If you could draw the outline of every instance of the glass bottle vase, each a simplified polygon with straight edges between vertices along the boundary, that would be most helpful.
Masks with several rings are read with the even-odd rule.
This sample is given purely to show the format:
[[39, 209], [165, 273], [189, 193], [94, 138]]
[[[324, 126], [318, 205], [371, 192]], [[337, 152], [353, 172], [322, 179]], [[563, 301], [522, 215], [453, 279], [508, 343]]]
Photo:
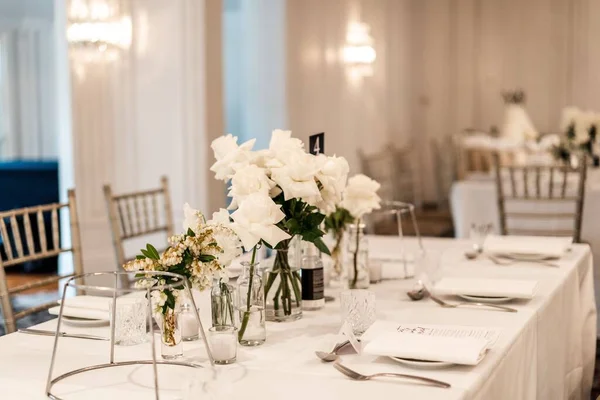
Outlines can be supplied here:
[[265, 313], [265, 306], [264, 289], [259, 263], [242, 262], [243, 271], [237, 282], [237, 297], [236, 301], [239, 318], [238, 341], [242, 346], [255, 346], [262, 345], [266, 340]]
[[368, 251], [368, 241], [365, 232], [365, 224], [351, 224], [346, 234], [347, 238], [347, 255], [344, 257], [346, 266], [348, 281], [348, 285], [350, 289], [364, 289], [369, 287]]
[[182, 357], [183, 355], [182, 337], [179, 325], [178, 311], [171, 308], [166, 308], [166, 312], [162, 313], [156, 314], [155, 319], [161, 331], [161, 356], [165, 359], [174, 359]]
[[212, 327], [222, 326], [220, 327], [227, 326], [238, 327], [238, 321], [235, 310], [236, 304], [235, 300], [236, 296], [236, 291], [234, 287], [228, 283], [221, 280], [215, 279], [212, 286], [211, 295]]
[[281, 248], [276, 250], [273, 266], [265, 272], [264, 278], [265, 282], [266, 314], [267, 321], [286, 322], [300, 319], [302, 316], [302, 284], [300, 272], [300, 266], [294, 262], [297, 258], [290, 258], [288, 253], [290, 240], [287, 240], [281, 243]]
[[333, 235], [335, 242], [331, 251], [331, 266], [329, 278], [329, 283], [331, 287], [343, 289], [347, 288], [348, 283], [347, 272], [344, 262], [344, 251], [345, 237], [346, 235], [343, 229]]

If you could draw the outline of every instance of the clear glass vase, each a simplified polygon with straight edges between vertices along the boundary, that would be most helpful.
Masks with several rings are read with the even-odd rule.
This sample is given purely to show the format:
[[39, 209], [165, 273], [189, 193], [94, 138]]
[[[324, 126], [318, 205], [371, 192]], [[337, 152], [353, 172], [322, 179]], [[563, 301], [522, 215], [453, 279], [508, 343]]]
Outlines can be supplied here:
[[235, 312], [236, 300], [236, 289], [231, 285], [221, 280], [215, 280], [212, 287], [211, 294], [212, 327], [221, 327], [225, 326], [238, 327], [238, 318], [236, 317], [237, 313]]
[[346, 271], [347, 269], [348, 287], [351, 289], [363, 289], [368, 288], [370, 284], [368, 262], [368, 241], [365, 232], [365, 224], [353, 224], [348, 227], [347, 236], [347, 253], [345, 257]]
[[285, 322], [301, 319], [302, 315], [302, 284], [300, 272], [300, 265], [294, 262], [297, 258], [291, 259], [288, 254], [289, 244], [289, 240], [281, 243], [281, 248], [276, 250], [276, 254], [272, 267], [266, 271], [264, 276], [265, 284], [266, 312], [266, 317], [268, 321]]
[[334, 288], [346, 289], [348, 285], [347, 272], [344, 263], [344, 252], [345, 232], [342, 230], [333, 235], [334, 241], [335, 241], [331, 250], [331, 266], [329, 278], [329, 285]]
[[246, 346], [257, 346], [263, 344], [266, 340], [265, 313], [265, 306], [264, 289], [259, 263], [252, 264], [248, 262], [242, 262], [243, 271], [237, 282], [237, 297], [236, 301], [239, 318], [238, 340], [241, 345]]
[[182, 357], [183, 355], [182, 337], [179, 325], [178, 311], [171, 308], [166, 308], [166, 311], [155, 315], [156, 321], [161, 331], [161, 356], [165, 359], [174, 359]]

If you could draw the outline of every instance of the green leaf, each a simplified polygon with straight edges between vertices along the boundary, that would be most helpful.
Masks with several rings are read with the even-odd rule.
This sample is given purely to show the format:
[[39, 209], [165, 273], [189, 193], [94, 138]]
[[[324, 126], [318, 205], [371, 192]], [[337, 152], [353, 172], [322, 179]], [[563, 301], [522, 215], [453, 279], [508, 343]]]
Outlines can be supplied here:
[[160, 259], [160, 255], [156, 249], [152, 244], [147, 244], [147, 249], [150, 254], [152, 255], [149, 257], [155, 260], [159, 260]]
[[299, 231], [300, 231], [301, 227], [298, 221], [297, 220], [292, 218], [285, 222], [285, 226], [290, 233], [295, 233]]
[[139, 260], [145, 259], [148, 258], [143, 255], [138, 255], [137, 254], [136, 259]]
[[313, 242], [318, 249], [322, 252], [328, 255], [332, 255], [330, 253], [330, 251], [326, 245], [321, 238], [318, 238], [313, 241]]
[[165, 302], [165, 306], [169, 307], [167, 308], [175, 309], [175, 298], [171, 290], [166, 290], [164, 291], [167, 296], [167, 300]]
[[144, 258], [151, 258], [152, 260], [152, 257], [150, 253], [144, 249], [141, 249], [141, 253], [146, 257]]
[[190, 228], [189, 227], [186, 233], [186, 235], [191, 237], [195, 237], [195, 235], [194, 231]]
[[202, 262], [208, 262], [212, 261], [216, 259], [216, 257], [212, 255], [205, 255], [203, 254], [199, 256], [199, 260]]
[[319, 213], [311, 213], [306, 217], [305, 222], [305, 226], [309, 228], [314, 227], [318, 227], [321, 223], [325, 217], [323, 214]]

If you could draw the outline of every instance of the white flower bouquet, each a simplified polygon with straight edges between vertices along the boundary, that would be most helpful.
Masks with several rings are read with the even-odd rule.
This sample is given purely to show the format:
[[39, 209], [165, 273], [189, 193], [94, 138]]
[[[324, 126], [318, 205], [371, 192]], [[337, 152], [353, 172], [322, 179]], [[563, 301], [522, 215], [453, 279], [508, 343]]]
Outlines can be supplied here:
[[553, 147], [553, 154], [555, 158], [566, 162], [570, 161], [572, 153], [581, 152], [587, 153], [594, 158], [594, 163], [598, 163], [597, 156], [594, 151], [598, 141], [597, 131], [600, 126], [600, 115], [593, 112], [585, 112], [575, 107], [567, 107], [562, 111], [561, 125], [561, 129], [566, 135], [562, 138], [559, 144]]
[[[257, 246], [264, 245], [278, 251], [265, 284], [265, 293], [267, 297], [267, 319], [284, 320], [292, 315], [294, 310], [299, 310], [301, 305], [301, 282], [299, 274], [290, 264], [287, 254], [291, 239], [295, 236], [312, 243], [323, 252], [330, 254], [322, 239], [324, 232], [319, 228], [324, 218], [324, 213], [332, 212], [341, 198], [342, 191], [346, 184], [349, 167], [347, 161], [341, 157], [317, 156], [307, 153], [301, 140], [291, 137], [291, 131], [274, 130], [267, 150], [253, 151], [254, 139], [239, 145], [236, 138], [229, 134], [213, 141], [212, 146], [216, 160], [211, 168], [217, 179], [230, 183], [228, 195], [231, 199], [230, 209], [235, 210], [232, 214], [232, 229], [238, 234], [246, 250], [256, 252]], [[243, 319], [240, 331], [245, 327]]]
[[331, 251], [332, 257], [334, 261], [334, 273], [338, 274], [342, 274], [341, 246], [345, 230], [349, 224], [356, 224], [355, 237], [350, 239], [356, 240], [353, 249], [353, 275], [349, 277], [350, 288], [355, 288], [358, 276], [358, 262], [360, 231], [358, 228], [364, 215], [380, 208], [381, 199], [376, 193], [380, 187], [380, 184], [374, 180], [362, 174], [358, 174], [348, 180], [348, 184], [343, 193], [343, 199], [333, 212], [329, 214], [325, 220], [325, 225], [326, 231], [331, 232], [335, 240], [335, 244]]
[[[136, 258], [123, 266], [126, 271], [136, 272], [137, 286], [150, 287], [174, 283], [179, 278], [171, 277], [156, 279], [145, 271], [162, 271], [174, 273], [187, 278], [193, 288], [203, 290], [211, 286], [214, 277], [226, 279], [227, 275], [226, 269], [237, 256], [241, 255], [241, 244], [240, 240], [234, 231], [228, 224], [228, 216], [225, 222], [218, 213], [211, 221], [206, 222], [203, 215], [198, 211], [185, 204], [184, 209], [185, 217], [184, 226], [185, 234], [176, 235], [169, 238], [169, 247], [161, 254], [149, 243]], [[176, 312], [183, 297], [180, 290], [165, 290], [151, 290], [151, 298], [154, 317], [163, 324], [161, 328], [164, 343], [170, 345], [176, 345], [177, 340], [175, 336]]]

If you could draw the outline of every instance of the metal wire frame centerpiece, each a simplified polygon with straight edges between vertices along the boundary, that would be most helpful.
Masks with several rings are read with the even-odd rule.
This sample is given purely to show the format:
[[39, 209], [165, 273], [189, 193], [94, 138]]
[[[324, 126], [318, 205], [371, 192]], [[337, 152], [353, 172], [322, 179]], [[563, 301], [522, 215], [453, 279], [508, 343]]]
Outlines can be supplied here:
[[[160, 271], [148, 271], [143, 273], [156, 278], [165, 277], [176, 278], [177, 282], [149, 287], [141, 288], [132, 287], [128, 288], [117, 286], [123, 274], [131, 274], [123, 271], [109, 271], [83, 274], [72, 277], [65, 283], [58, 316], [55, 336], [46, 388], [46, 395], [52, 400], [63, 400], [62, 398], [52, 393], [53, 386], [58, 382], [69, 377], [86, 372], [107, 368], [131, 365], [153, 365], [153, 373], [155, 400], [159, 400], [158, 372], [157, 365], [170, 365], [197, 368], [202, 368], [201, 364], [185, 361], [157, 360], [156, 351], [156, 341], [154, 332], [151, 332], [152, 360], [115, 361], [115, 333], [116, 301], [118, 293], [145, 292], [147, 297], [147, 318], [149, 326], [152, 327], [152, 305], [150, 293], [155, 290], [171, 290], [175, 289], [184, 290], [192, 304], [211, 366], [214, 365], [214, 361], [192, 292], [190, 284], [186, 277], [175, 273]], [[56, 357], [61, 325], [63, 317], [63, 310], [67, 293], [69, 288], [75, 289], [77, 293], [84, 293], [88, 291], [112, 294], [112, 309], [110, 325], [110, 354], [108, 363], [98, 364], [72, 370], [53, 378], [53, 373]], [[84, 281], [94, 277], [114, 278], [114, 287], [87, 285]]]
[[397, 233], [400, 239], [400, 249], [405, 278], [411, 278], [414, 274], [409, 274], [408, 264], [411, 262], [408, 259], [404, 241], [404, 235], [402, 225], [402, 216], [406, 214], [410, 214], [410, 218], [413, 225], [414, 232], [417, 238], [419, 249], [421, 253], [425, 252], [423, 245], [415, 214], [415, 207], [413, 204], [399, 201], [381, 201], [381, 208], [372, 212], [369, 216], [368, 223], [370, 232], [374, 233], [374, 227], [378, 222], [378, 215], [394, 215], [397, 228]]

